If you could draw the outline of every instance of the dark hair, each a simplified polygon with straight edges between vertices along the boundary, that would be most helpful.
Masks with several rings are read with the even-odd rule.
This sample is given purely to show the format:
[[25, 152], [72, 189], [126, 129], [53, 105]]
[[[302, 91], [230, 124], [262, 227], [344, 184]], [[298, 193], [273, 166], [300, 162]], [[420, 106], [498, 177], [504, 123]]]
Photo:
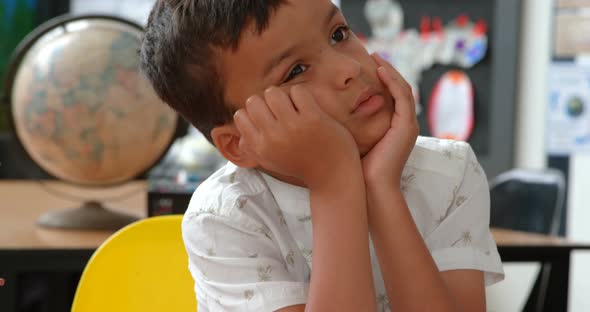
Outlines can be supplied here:
[[201, 132], [212, 143], [210, 132], [215, 127], [231, 121], [234, 112], [229, 103], [225, 103], [223, 79], [218, 71], [215, 49], [237, 49], [243, 28], [253, 22], [259, 34], [267, 28], [271, 13], [287, 0], [157, 0], [149, 16], [140, 51], [140, 67], [143, 74], [151, 83], [159, 97]]

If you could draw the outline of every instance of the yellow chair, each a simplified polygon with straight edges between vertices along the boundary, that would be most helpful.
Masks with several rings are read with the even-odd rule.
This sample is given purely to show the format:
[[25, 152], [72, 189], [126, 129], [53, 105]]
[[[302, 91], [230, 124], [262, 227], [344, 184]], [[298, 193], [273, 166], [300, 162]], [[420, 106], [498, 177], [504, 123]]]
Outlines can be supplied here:
[[197, 306], [193, 280], [188, 269], [188, 258], [182, 241], [181, 228], [182, 215], [150, 217], [129, 225], [115, 233], [97, 249], [86, 266], [79, 283], [72, 306], [72, 312], [84, 312], [97, 311], [106, 312], [123, 311], [127, 312], [140, 311], [144, 312], [155, 311], [197, 311]]

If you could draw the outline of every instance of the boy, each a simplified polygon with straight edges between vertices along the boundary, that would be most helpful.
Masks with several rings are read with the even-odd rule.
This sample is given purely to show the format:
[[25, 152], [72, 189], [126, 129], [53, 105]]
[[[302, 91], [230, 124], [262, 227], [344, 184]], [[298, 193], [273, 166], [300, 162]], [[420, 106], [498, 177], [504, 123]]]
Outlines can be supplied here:
[[184, 218], [182, 230], [200, 311], [485, 311], [484, 285], [502, 280], [503, 273], [496, 246], [489, 230], [489, 196], [486, 178], [468, 144], [419, 137], [411, 89], [395, 69], [376, 56], [370, 56], [350, 30], [339, 10], [328, 0], [159, 0], [152, 9], [140, 55], [142, 68], [161, 98], [199, 129], [230, 162], [196, 189]]

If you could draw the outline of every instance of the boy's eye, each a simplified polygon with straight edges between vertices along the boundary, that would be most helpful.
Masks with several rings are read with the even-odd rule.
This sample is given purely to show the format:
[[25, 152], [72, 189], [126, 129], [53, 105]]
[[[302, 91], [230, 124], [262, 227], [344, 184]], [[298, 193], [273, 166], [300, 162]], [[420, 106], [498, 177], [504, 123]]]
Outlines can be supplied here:
[[293, 79], [298, 75], [302, 73], [307, 70], [307, 66], [306, 65], [298, 64], [296, 66], [292, 68], [284, 82], [285, 83]]
[[331, 43], [334, 44], [348, 39], [350, 35], [350, 31], [349, 27], [345, 26], [341, 26], [336, 29], [336, 31], [332, 34], [331, 39]]

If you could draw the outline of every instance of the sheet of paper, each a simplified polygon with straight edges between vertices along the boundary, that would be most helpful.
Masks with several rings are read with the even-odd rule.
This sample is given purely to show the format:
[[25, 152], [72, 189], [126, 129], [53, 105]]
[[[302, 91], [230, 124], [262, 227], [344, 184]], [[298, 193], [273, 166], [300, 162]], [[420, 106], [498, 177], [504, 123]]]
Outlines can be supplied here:
[[[125, 1], [117, 0], [71, 0], [71, 12], [74, 14], [88, 14], [95, 13], [112, 14], [128, 18], [141, 25], [145, 25], [150, 12], [155, 0], [123, 0]], [[340, 6], [340, 0], [331, 0], [336, 6]]]
[[575, 153], [586, 153], [590, 152], [590, 99], [590, 64], [585, 63], [567, 62], [554, 62], [550, 67], [548, 83], [548, 91], [547, 126], [546, 130], [547, 146], [547, 150], [550, 155], [567, 155]]
[[127, 0], [123, 1], [119, 0], [71, 0], [71, 13], [76, 14], [94, 14], [98, 13], [103, 14], [110, 14], [122, 17], [127, 18], [143, 26], [146, 25], [148, 17], [155, 0]]

